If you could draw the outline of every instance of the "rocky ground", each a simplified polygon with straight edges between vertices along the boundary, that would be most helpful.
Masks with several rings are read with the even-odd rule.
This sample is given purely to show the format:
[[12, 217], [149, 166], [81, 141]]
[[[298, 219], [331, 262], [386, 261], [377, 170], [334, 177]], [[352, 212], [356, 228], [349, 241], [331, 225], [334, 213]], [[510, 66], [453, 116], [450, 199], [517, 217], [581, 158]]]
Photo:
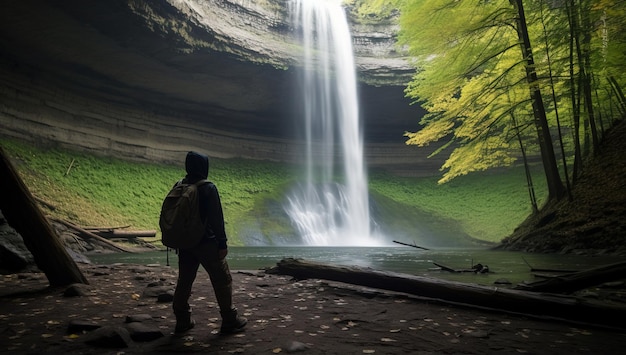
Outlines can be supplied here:
[[250, 321], [245, 332], [228, 336], [219, 335], [218, 310], [206, 275], [201, 271], [194, 287], [191, 301], [197, 326], [183, 335], [173, 335], [174, 321], [170, 301], [176, 278], [176, 270], [162, 266], [118, 265], [103, 266], [80, 264], [91, 285], [50, 289], [44, 275], [39, 273], [5, 274], [0, 280], [0, 353], [72, 353], [83, 354], [176, 353], [247, 353], [374, 354], [464, 354], [507, 353], [558, 354], [592, 353], [613, 354], [622, 353], [626, 338], [625, 332], [552, 320], [532, 318], [450, 305], [394, 293], [317, 280], [295, 281], [286, 276], [267, 274], [263, 271], [233, 271], [235, 304]]

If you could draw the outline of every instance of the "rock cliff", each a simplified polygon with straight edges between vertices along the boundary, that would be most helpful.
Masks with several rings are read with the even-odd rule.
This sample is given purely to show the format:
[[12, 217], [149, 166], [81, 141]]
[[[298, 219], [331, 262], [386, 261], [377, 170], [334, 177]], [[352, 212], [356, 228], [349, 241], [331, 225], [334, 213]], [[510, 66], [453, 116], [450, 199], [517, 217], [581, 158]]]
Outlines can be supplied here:
[[[4, 3], [0, 16], [0, 136], [57, 144], [133, 159], [179, 162], [183, 151], [199, 148], [213, 156], [294, 161], [299, 142], [295, 134], [297, 122], [298, 82], [296, 72], [300, 47], [293, 37], [286, 1], [280, 0], [106, 0], [9, 0]], [[351, 22], [359, 81], [359, 90], [368, 164], [413, 174], [418, 173], [405, 166], [421, 166], [423, 171], [433, 171], [440, 163], [424, 160], [431, 150], [404, 146], [403, 132], [416, 129], [422, 112], [402, 95], [413, 70], [395, 42], [397, 27], [393, 17], [374, 25]]]

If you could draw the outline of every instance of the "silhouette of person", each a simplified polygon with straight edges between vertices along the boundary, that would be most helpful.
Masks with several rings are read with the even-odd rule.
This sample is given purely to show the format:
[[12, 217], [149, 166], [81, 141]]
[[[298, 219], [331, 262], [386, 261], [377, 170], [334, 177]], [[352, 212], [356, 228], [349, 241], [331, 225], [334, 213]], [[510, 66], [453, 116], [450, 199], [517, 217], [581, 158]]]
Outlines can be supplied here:
[[[206, 218], [207, 232], [198, 245], [192, 248], [178, 250], [178, 259], [179, 273], [172, 306], [176, 319], [175, 333], [182, 333], [194, 327], [195, 322], [191, 317], [191, 308], [188, 302], [191, 294], [192, 287], [201, 264], [209, 276], [220, 311], [222, 321], [220, 332], [224, 334], [238, 332], [243, 330], [247, 322], [245, 318], [239, 316], [237, 311], [232, 302], [232, 278], [226, 258], [228, 251], [222, 206], [217, 188], [213, 183], [207, 181], [199, 186], [198, 191], [199, 208], [200, 214]], [[208, 156], [192, 151], [186, 155], [185, 167], [187, 175], [183, 178], [182, 183], [195, 183], [208, 177], [209, 163]]]

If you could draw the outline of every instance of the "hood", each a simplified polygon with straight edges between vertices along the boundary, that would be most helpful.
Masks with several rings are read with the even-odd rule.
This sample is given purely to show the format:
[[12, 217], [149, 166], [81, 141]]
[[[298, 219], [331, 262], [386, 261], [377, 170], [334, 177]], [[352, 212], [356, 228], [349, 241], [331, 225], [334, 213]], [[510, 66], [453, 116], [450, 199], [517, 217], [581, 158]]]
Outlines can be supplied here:
[[186, 157], [185, 166], [187, 174], [187, 178], [195, 180], [203, 179], [207, 179], [209, 166], [208, 156], [192, 151], [188, 152]]

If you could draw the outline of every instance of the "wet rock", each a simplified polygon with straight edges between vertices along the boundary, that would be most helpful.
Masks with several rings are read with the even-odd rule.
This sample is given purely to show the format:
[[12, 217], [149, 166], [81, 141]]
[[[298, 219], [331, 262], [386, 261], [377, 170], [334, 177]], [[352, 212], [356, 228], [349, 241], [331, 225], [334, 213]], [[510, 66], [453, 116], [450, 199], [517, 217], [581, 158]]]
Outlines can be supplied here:
[[66, 297], [80, 297], [85, 296], [89, 293], [90, 289], [89, 285], [81, 284], [72, 284], [64, 291], [63, 296]]
[[133, 322], [126, 325], [132, 340], [140, 342], [146, 342], [155, 340], [160, 338], [164, 336], [164, 335], [158, 327], [154, 325], [150, 325], [140, 322]]
[[137, 314], [135, 315], [128, 315], [126, 318], [126, 323], [141, 322], [152, 320], [153, 318], [151, 315], [147, 314]]
[[290, 341], [285, 348], [285, 350], [289, 353], [301, 352], [306, 350], [310, 348], [309, 347], [308, 345], [301, 342], [295, 341]]
[[171, 286], [157, 286], [153, 287], [148, 287], [144, 289], [143, 293], [143, 297], [152, 297], [156, 298], [160, 296], [159, 295], [168, 293], [173, 291]]
[[161, 303], [165, 303], [172, 302], [174, 297], [174, 292], [170, 290], [165, 293], [159, 294], [157, 297], [157, 302]]
[[126, 328], [117, 326], [107, 326], [96, 329], [92, 332], [87, 334], [85, 340], [86, 344], [98, 347], [107, 348], [127, 348], [133, 343], [129, 332]]
[[[8, 270], [15, 271], [21, 270], [30, 265], [34, 265], [34, 258], [25, 245], [20, 235], [6, 223], [0, 223], [0, 267]], [[3, 221], [5, 217], [1, 217]]]
[[81, 334], [85, 332], [89, 332], [97, 329], [102, 326], [92, 321], [86, 320], [72, 320], [69, 324], [67, 330], [67, 334]]

